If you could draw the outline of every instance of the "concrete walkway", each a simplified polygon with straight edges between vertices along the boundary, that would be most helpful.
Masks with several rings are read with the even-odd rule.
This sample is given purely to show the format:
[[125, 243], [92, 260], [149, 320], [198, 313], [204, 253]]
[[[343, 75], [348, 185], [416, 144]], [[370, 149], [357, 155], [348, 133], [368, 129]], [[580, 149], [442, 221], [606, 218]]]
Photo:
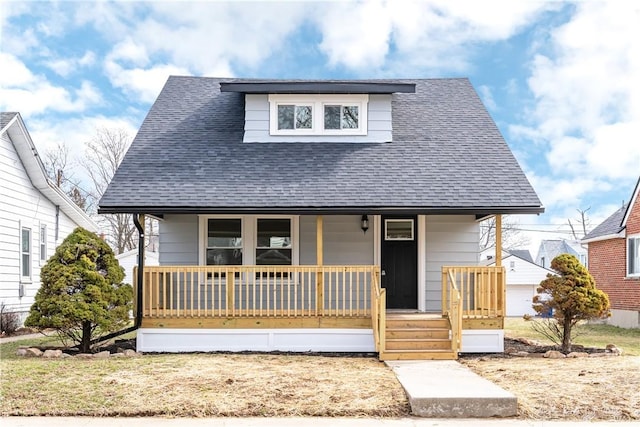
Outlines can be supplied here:
[[515, 395], [506, 391], [492, 382], [474, 373], [469, 369], [456, 361], [444, 360], [429, 360], [427, 361], [386, 361], [387, 365], [392, 368], [405, 391], [409, 400], [412, 415], [423, 417], [468, 418], [509, 417], [517, 415], [517, 400]]
[[135, 418], [99, 418], [65, 417], [1, 417], [0, 424], [4, 427], [154, 427], [203, 427], [207, 426], [228, 427], [583, 427], [630, 426], [638, 426], [638, 422], [564, 422], [506, 419], [437, 419], [413, 418], [319, 418], [303, 417], [281, 418]]

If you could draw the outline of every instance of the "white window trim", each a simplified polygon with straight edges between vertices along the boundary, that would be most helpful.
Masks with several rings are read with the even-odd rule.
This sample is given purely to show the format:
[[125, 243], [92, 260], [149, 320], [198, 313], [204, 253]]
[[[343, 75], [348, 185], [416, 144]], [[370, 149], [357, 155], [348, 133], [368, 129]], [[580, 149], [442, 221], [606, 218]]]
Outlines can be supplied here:
[[206, 266], [206, 251], [208, 219], [241, 219], [243, 261], [243, 265], [255, 265], [255, 258], [257, 238], [257, 219], [291, 219], [292, 265], [299, 265], [299, 252], [300, 248], [299, 239], [299, 216], [293, 215], [199, 215], [199, 242], [198, 246], [199, 250], [199, 265]]
[[[19, 259], [20, 283], [31, 283], [33, 275], [33, 235], [32, 228], [24, 226], [20, 221], [18, 230], [19, 236]], [[29, 275], [27, 276], [23, 275], [23, 252], [22, 248], [23, 240], [22, 233], [23, 235], [23, 230], [29, 230], [29, 236]]]
[[[321, 95], [301, 95], [279, 94], [270, 94], [268, 97], [270, 109], [270, 135], [305, 135], [309, 136], [336, 135], [367, 135], [368, 121], [367, 115], [369, 95], [364, 94], [342, 95], [329, 94]], [[350, 105], [359, 106], [358, 129], [324, 129], [324, 105]], [[278, 105], [312, 105], [312, 129], [278, 129]]]
[[626, 272], [626, 276], [632, 278], [639, 278], [640, 276], [640, 271], [636, 273], [630, 273], [629, 268], [630, 270], [629, 260], [630, 262], [629, 249], [629, 243], [631, 239], [636, 239], [640, 240], [640, 234], [631, 234], [633, 235], [628, 235], [626, 239], [625, 240], [625, 254]]
[[[410, 218], [405, 218], [401, 219], [400, 218], [396, 219], [385, 219], [384, 226], [384, 235], [382, 236], [385, 241], [411, 241], [415, 240], [415, 220]], [[406, 222], [411, 220], [411, 238], [387, 238], [387, 224], [391, 222]]]
[[[40, 223], [39, 228], [39, 261], [40, 265], [46, 264], [47, 259], [47, 253], [48, 241], [47, 243], [48, 238], [47, 225], [43, 223]], [[44, 236], [44, 241], [43, 239]]]

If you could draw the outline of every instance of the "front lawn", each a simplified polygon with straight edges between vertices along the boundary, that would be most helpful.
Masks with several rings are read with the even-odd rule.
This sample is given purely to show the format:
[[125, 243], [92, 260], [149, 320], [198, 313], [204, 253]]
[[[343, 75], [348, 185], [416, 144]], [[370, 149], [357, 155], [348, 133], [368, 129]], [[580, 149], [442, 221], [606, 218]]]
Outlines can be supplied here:
[[[640, 328], [628, 329], [602, 324], [590, 323], [584, 323], [577, 326], [574, 335], [573, 343], [589, 347], [605, 348], [607, 344], [613, 344], [622, 349], [625, 355], [629, 355], [640, 356]], [[507, 318], [505, 321], [505, 335], [512, 338], [518, 337], [532, 339], [545, 344], [553, 344], [531, 328], [531, 322], [538, 321], [542, 319], [535, 318], [529, 321], [519, 318]]]

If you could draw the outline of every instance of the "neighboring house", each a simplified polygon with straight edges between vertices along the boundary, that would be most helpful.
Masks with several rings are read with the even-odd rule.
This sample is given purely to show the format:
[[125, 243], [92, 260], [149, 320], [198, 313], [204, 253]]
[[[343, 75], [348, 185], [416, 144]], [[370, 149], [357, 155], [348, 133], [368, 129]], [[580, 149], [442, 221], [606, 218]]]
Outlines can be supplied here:
[[159, 267], [143, 267], [137, 285], [141, 300], [137, 343], [139, 351], [250, 350], [377, 352], [382, 359], [455, 358], [458, 352], [497, 351], [503, 350], [504, 268], [479, 265], [479, 221], [493, 215], [540, 213], [544, 208], [468, 79], [434, 79], [347, 81], [295, 81], [170, 77], [146, 118], [99, 204], [100, 213], [133, 213], [139, 224], [146, 214], [159, 218]]
[[23, 320], [34, 300], [35, 295], [40, 286], [40, 269], [54, 252], [59, 243], [78, 226], [94, 232], [98, 231], [97, 225], [57, 187], [47, 178], [44, 167], [20, 114], [1, 112], [0, 117], [0, 300], [8, 310], [19, 312]]
[[577, 241], [562, 239], [557, 240], [542, 240], [540, 244], [535, 263], [544, 268], [550, 268], [552, 260], [559, 255], [566, 253], [574, 256], [586, 267], [588, 264], [587, 250]]
[[[554, 274], [554, 271], [542, 267], [534, 263], [529, 251], [527, 250], [511, 250], [509, 251], [503, 251], [502, 265], [506, 268], [506, 315], [509, 316], [521, 317], [525, 315], [536, 315], [537, 313], [532, 309], [533, 298], [537, 293], [537, 289], [541, 281], [547, 278], [547, 274]], [[492, 266], [495, 265], [495, 261], [492, 257], [488, 265]]]
[[586, 236], [582, 241], [588, 245], [589, 259], [589, 269], [596, 282], [597, 287], [608, 294], [611, 305], [611, 316], [607, 322], [616, 326], [637, 328], [640, 326], [640, 183], [640, 177], [635, 188], [630, 202], [615, 212]]
[[[114, 257], [118, 260], [120, 266], [124, 269], [125, 273], [124, 283], [132, 284], [134, 281], [133, 271], [134, 267], [138, 265], [138, 255], [139, 253], [137, 249], [133, 249], [119, 254]], [[153, 266], [159, 265], [159, 256], [158, 252], [146, 249], [144, 253], [145, 258], [144, 265]]]

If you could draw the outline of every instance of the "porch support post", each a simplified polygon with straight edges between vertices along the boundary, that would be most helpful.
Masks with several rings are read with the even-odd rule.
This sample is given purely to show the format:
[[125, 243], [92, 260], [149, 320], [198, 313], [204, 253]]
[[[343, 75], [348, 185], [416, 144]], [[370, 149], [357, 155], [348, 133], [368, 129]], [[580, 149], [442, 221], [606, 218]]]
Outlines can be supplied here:
[[316, 218], [316, 263], [319, 268], [318, 268], [316, 280], [316, 308], [317, 314], [322, 315], [324, 308], [324, 296], [323, 275], [321, 268], [323, 265], [323, 215], [317, 215]]
[[502, 250], [502, 215], [498, 213], [495, 217], [495, 231], [496, 243], [495, 264], [497, 268], [502, 266], [501, 260]]

